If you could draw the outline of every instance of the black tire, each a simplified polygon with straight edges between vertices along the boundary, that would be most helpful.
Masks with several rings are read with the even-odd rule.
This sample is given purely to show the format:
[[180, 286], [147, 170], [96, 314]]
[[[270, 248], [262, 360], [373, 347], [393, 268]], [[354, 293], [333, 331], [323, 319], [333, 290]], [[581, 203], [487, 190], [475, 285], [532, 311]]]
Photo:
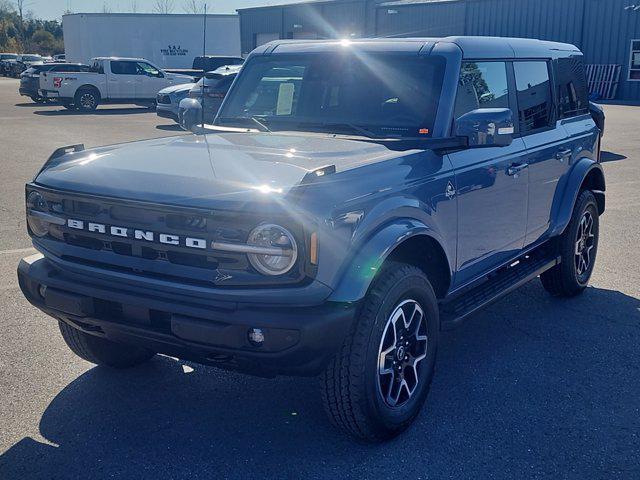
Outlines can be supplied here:
[[[594, 267], [598, 249], [599, 227], [599, 220], [597, 202], [592, 192], [585, 190], [580, 193], [575, 204], [571, 220], [565, 231], [558, 240], [558, 249], [562, 263], [543, 273], [540, 277], [543, 286], [551, 295], [559, 297], [572, 297], [580, 294], [586, 289]], [[585, 240], [582, 232], [581, 222], [591, 217], [591, 235]], [[577, 252], [580, 248], [580, 240], [584, 246], [580, 258], [588, 257], [588, 265], [580, 264]]]
[[63, 338], [70, 349], [78, 356], [92, 363], [118, 369], [123, 369], [133, 367], [141, 364], [152, 358], [156, 354], [152, 351], [144, 348], [117, 343], [103, 338], [87, 334], [71, 326], [64, 322], [59, 321], [59, 327]]
[[78, 110], [85, 112], [94, 111], [100, 103], [100, 93], [94, 88], [80, 88], [76, 93], [74, 99], [74, 104]]
[[66, 103], [62, 103], [62, 105], [65, 109], [72, 110], [72, 111], [77, 109], [73, 103], [69, 103], [65, 102]]
[[[429, 280], [420, 269], [406, 264], [390, 263], [379, 273], [363, 302], [350, 332], [339, 351], [321, 376], [322, 396], [325, 409], [332, 423], [341, 430], [363, 441], [370, 442], [379, 442], [396, 436], [408, 427], [419, 413], [429, 391], [433, 375], [438, 342], [439, 320], [437, 300]], [[416, 382], [412, 393], [399, 387], [405, 394], [405, 401], [392, 406], [387, 401], [390, 396], [382, 391], [392, 392], [390, 385], [403, 385], [394, 381], [410, 382], [409, 369], [396, 376], [395, 363], [400, 353], [398, 346], [385, 357], [383, 349], [387, 336], [392, 314], [412, 300], [418, 303], [424, 314], [425, 357], [414, 369]], [[379, 358], [385, 358], [384, 364], [389, 364], [391, 377], [380, 374]], [[419, 354], [407, 347], [406, 352], [415, 359]], [[394, 333], [390, 345], [397, 345], [398, 335]], [[413, 326], [411, 322], [406, 330], [407, 338]], [[387, 383], [384, 387], [382, 382], [386, 379]]]

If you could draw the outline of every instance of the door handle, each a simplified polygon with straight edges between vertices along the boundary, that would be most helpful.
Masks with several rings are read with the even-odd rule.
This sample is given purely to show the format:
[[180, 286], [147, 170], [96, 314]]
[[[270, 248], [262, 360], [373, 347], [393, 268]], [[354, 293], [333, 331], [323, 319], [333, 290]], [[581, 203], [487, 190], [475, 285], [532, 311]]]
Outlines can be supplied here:
[[567, 157], [571, 155], [572, 154], [572, 150], [570, 149], [562, 149], [556, 153], [556, 159], [562, 161]]
[[527, 168], [528, 168], [529, 164], [525, 163], [514, 163], [508, 168], [506, 172], [508, 176], [516, 176], [521, 172]]

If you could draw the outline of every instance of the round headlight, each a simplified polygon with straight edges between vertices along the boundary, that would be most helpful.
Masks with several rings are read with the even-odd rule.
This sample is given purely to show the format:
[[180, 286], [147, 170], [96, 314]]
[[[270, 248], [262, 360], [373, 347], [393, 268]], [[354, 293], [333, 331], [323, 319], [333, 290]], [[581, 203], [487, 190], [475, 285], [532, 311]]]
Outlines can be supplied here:
[[31, 211], [40, 211], [44, 212], [48, 211], [48, 204], [42, 195], [39, 192], [33, 191], [28, 195], [26, 204], [27, 208], [27, 222], [32, 233], [36, 236], [41, 237], [46, 236], [49, 232], [49, 223], [30, 214]]
[[261, 273], [267, 275], [281, 275], [286, 273], [292, 268], [296, 261], [298, 252], [297, 245], [293, 235], [287, 230], [280, 226], [272, 224], [265, 224], [256, 227], [249, 235], [247, 244], [258, 247], [263, 247], [265, 251], [269, 251], [269, 253], [249, 253], [248, 258], [253, 267]]

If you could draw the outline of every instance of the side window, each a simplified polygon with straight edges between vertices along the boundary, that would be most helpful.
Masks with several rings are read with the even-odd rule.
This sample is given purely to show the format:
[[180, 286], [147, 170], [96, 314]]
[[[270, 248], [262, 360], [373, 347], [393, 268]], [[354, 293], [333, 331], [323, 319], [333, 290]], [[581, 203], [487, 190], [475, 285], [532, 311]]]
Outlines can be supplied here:
[[550, 126], [552, 117], [552, 102], [548, 66], [547, 62], [539, 61], [524, 61], [520, 62], [513, 62], [516, 82], [519, 116], [520, 132], [524, 135]]
[[136, 62], [128, 61], [111, 61], [111, 73], [118, 75], [136, 75], [137, 73], [136, 66]]
[[136, 74], [141, 75], [153, 77], [161, 77], [160, 71], [156, 68], [149, 64], [145, 62], [136, 62]]
[[631, 45], [630, 59], [629, 70], [629, 80], [636, 80], [640, 81], [640, 40], [632, 40]]
[[558, 103], [558, 118], [561, 119], [583, 114], [588, 112], [588, 90], [582, 58], [578, 57], [559, 58], [556, 63], [556, 84]]
[[95, 61], [92, 65], [90, 69], [91, 72], [100, 74], [104, 74], [104, 69], [103, 65], [101, 61]]
[[480, 108], [509, 108], [508, 84], [507, 79], [506, 66], [505, 62], [464, 62], [462, 66], [455, 104], [454, 118], [458, 118], [471, 111]]

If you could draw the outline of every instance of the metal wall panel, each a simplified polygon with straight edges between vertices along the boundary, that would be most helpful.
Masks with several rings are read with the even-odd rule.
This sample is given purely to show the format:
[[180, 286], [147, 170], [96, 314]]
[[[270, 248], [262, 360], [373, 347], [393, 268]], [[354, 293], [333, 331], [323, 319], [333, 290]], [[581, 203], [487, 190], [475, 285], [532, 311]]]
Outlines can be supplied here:
[[640, 81], [628, 81], [631, 44], [632, 39], [640, 40], [640, 10], [625, 8], [634, 5], [640, 7], [640, 1], [620, 0], [586, 0], [586, 6], [582, 47], [587, 63], [600, 64], [617, 64], [622, 65], [618, 90], [617, 98], [640, 101]]
[[319, 37], [366, 36], [390, 37], [467, 35], [504, 36], [544, 39], [575, 44], [583, 50], [587, 63], [617, 64], [622, 66], [618, 99], [640, 100], [640, 82], [627, 81], [631, 39], [640, 39], [640, 9], [627, 8], [640, 5], [640, 0], [458, 0], [427, 3], [411, 3], [396, 5], [378, 5], [381, 0], [338, 0], [334, 2], [323, 2], [241, 10], [242, 49], [244, 53], [252, 49], [256, 33], [280, 32], [282, 37], [315, 35]]
[[283, 30], [282, 21], [282, 8], [277, 7], [275, 8], [267, 8], [244, 10], [239, 11], [240, 16], [241, 46], [243, 55], [249, 53], [255, 46], [256, 35], [260, 33], [278, 33], [281, 38]]
[[453, 35], [463, 35], [465, 27], [465, 12], [466, 4], [462, 2], [442, 2], [444, 3], [421, 4], [381, 7], [377, 9], [376, 36], [381, 37], [439, 37]]
[[575, 43], [580, 40], [583, 11], [583, 0], [468, 0], [467, 4], [466, 21], [466, 35], [486, 35], [512, 37], [533, 38], [570, 43]]

